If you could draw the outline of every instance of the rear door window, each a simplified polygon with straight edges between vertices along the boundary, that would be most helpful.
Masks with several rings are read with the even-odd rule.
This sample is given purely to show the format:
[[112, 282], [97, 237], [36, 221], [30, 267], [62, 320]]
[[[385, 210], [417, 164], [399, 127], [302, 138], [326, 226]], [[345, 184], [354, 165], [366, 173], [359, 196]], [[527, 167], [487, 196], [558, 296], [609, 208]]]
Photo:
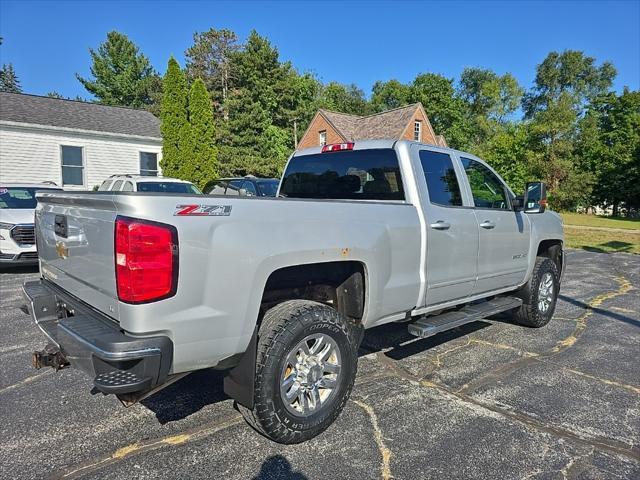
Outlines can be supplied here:
[[292, 158], [283, 177], [280, 193], [284, 196], [291, 198], [337, 199], [368, 200], [401, 200], [405, 198], [400, 169], [396, 153], [393, 149], [370, 149], [332, 152], [297, 156]]
[[458, 181], [452, 160], [449, 154], [426, 150], [420, 150], [419, 156], [426, 182], [430, 203], [445, 206], [462, 206], [462, 199]]
[[110, 190], [113, 191], [120, 191], [123, 182], [122, 180], [118, 180], [116, 181], [115, 181]]

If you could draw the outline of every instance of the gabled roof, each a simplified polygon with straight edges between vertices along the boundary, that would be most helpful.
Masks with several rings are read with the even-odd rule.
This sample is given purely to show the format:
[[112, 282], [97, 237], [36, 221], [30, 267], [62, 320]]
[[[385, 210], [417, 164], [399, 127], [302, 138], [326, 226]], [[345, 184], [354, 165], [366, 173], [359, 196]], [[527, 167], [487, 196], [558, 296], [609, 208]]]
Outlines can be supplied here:
[[23, 94], [0, 92], [0, 121], [49, 126], [122, 135], [161, 138], [159, 119], [149, 112], [130, 108], [109, 106], [93, 103]]
[[354, 115], [347, 114], [320, 109], [319, 112], [346, 140], [377, 139], [396, 139], [401, 138], [410, 121], [414, 116], [417, 110], [421, 109], [428, 123], [427, 127], [434, 133], [420, 102], [410, 105], [362, 117]]

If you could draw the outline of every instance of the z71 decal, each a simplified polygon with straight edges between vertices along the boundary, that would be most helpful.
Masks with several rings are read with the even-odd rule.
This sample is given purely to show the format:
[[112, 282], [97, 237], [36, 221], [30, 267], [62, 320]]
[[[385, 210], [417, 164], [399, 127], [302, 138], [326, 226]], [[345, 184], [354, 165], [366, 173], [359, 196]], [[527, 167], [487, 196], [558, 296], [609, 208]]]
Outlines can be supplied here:
[[232, 206], [230, 205], [177, 205], [173, 216], [228, 216], [231, 214]]

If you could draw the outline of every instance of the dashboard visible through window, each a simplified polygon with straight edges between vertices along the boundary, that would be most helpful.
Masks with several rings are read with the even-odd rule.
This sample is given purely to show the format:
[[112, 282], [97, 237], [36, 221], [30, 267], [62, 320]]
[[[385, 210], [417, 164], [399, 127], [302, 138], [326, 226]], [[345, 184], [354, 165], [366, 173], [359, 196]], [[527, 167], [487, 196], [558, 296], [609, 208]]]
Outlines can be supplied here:
[[472, 192], [474, 203], [476, 207], [481, 208], [509, 210], [510, 206], [507, 196], [507, 190], [504, 184], [494, 173], [481, 163], [461, 156], [461, 161], [465, 170]]

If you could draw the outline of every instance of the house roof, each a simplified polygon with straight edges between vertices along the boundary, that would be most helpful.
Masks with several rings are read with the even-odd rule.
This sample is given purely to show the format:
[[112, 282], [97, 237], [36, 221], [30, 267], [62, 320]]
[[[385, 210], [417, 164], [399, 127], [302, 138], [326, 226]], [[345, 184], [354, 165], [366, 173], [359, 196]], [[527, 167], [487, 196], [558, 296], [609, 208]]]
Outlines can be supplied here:
[[366, 139], [376, 139], [399, 138], [401, 137], [408, 123], [414, 117], [416, 110], [422, 107], [420, 103], [416, 103], [410, 105], [362, 117], [321, 109], [320, 112], [347, 140]]
[[23, 94], [0, 92], [0, 121], [6, 121], [92, 131], [126, 135], [161, 138], [159, 119], [149, 112], [130, 108], [109, 106], [93, 103]]

